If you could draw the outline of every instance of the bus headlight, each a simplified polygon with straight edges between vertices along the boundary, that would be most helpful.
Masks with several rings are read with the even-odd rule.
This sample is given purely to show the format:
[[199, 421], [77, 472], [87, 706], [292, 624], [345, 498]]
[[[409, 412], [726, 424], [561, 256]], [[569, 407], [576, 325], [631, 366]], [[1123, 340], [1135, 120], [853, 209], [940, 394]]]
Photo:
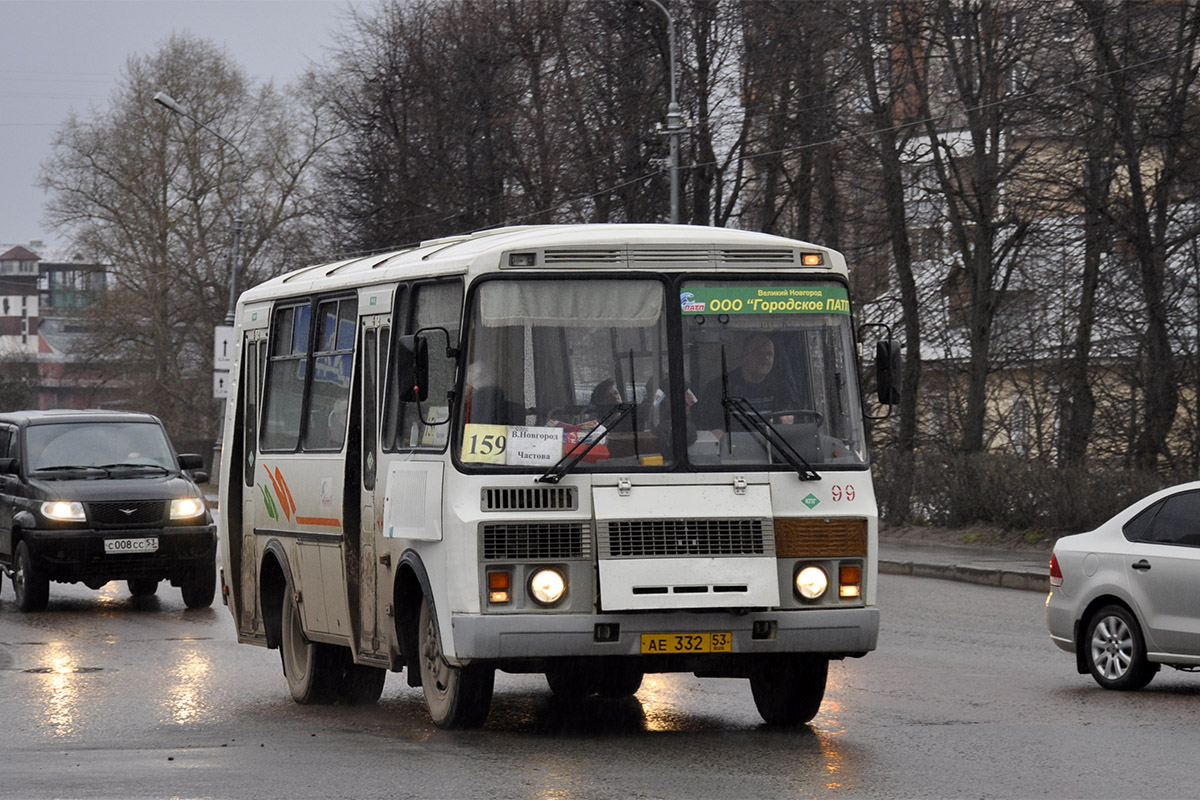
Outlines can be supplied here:
[[810, 565], [799, 570], [795, 578], [796, 591], [805, 599], [812, 600], [820, 598], [828, 588], [828, 576], [822, 568]]
[[187, 498], [179, 498], [172, 500], [170, 510], [170, 519], [188, 519], [196, 517], [204, 513], [205, 509], [204, 501], [200, 498], [196, 497], [191, 497]]
[[555, 569], [545, 568], [537, 571], [532, 577], [529, 584], [529, 591], [534, 600], [541, 605], [548, 606], [556, 604], [564, 597], [566, 590], [566, 581], [562, 573]]
[[57, 521], [85, 521], [85, 514], [81, 502], [61, 501], [42, 502], [40, 509], [42, 515], [49, 519]]

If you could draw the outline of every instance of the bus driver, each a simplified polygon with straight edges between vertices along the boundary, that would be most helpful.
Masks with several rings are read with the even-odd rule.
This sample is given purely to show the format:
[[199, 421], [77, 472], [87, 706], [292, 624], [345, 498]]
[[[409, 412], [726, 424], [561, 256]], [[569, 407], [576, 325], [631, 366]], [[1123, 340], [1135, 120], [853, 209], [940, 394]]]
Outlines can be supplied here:
[[[796, 409], [797, 405], [795, 394], [782, 371], [774, 371], [774, 346], [770, 337], [762, 333], [754, 333], [744, 339], [741, 366], [727, 375], [727, 396], [743, 398], [758, 411], [770, 419], [772, 411]], [[707, 385], [700, 408], [698, 426], [709, 429], [718, 439], [724, 434], [725, 414], [722, 402], [724, 395], [721, 375]], [[793, 415], [781, 415], [772, 420], [778, 423], [791, 424], [794, 420]]]

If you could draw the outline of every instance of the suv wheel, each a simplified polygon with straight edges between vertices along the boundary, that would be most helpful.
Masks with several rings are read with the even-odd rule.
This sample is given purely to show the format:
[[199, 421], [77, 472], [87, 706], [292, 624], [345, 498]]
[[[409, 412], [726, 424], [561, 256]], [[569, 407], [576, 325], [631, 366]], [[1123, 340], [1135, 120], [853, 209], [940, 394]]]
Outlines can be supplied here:
[[25, 541], [20, 541], [17, 545], [15, 555], [16, 568], [12, 578], [18, 608], [23, 612], [34, 612], [43, 610], [48, 606], [49, 579], [33, 566], [28, 547]]
[[188, 572], [180, 583], [181, 593], [186, 606], [190, 609], [206, 608], [212, 605], [215, 596], [216, 578], [216, 572], [215, 559]]

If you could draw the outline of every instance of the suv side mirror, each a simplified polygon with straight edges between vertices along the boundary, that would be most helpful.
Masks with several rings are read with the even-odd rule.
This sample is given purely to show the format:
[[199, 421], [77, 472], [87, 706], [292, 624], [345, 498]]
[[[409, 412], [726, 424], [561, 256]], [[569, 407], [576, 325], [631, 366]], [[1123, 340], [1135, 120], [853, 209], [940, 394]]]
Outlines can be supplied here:
[[6, 458], [0, 458], [0, 474], [18, 474], [19, 470], [18, 460], [15, 458], [8, 457]]
[[203, 457], [198, 454], [179, 454], [178, 459], [180, 469], [189, 472], [193, 481], [198, 484], [203, 484], [208, 482], [209, 478], [208, 472], [203, 469]]
[[180, 468], [184, 470], [194, 470], [203, 468], [203, 459], [200, 454], [180, 454], [178, 457]]

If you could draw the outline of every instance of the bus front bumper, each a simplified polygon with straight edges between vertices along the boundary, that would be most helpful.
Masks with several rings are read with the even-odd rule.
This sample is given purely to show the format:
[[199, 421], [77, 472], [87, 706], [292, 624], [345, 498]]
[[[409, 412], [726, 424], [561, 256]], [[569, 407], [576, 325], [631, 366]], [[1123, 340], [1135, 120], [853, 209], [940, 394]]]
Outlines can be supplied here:
[[495, 661], [580, 656], [643, 656], [642, 634], [703, 633], [731, 633], [733, 654], [769, 654], [802, 653], [835, 657], [860, 656], [876, 648], [879, 624], [877, 607], [763, 611], [747, 613], [600, 614], [596, 615], [554, 614], [453, 615], [454, 645], [458, 661], [486, 660]]

